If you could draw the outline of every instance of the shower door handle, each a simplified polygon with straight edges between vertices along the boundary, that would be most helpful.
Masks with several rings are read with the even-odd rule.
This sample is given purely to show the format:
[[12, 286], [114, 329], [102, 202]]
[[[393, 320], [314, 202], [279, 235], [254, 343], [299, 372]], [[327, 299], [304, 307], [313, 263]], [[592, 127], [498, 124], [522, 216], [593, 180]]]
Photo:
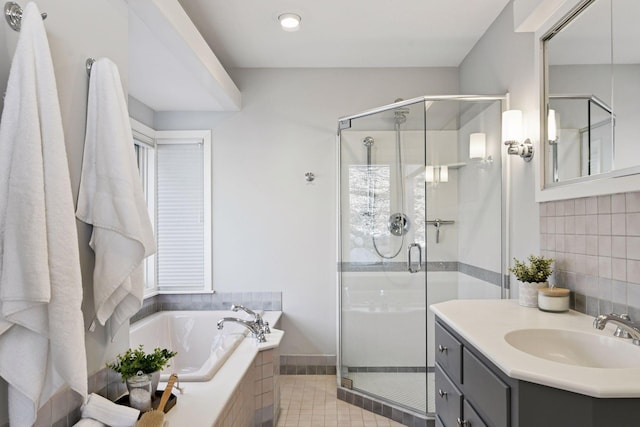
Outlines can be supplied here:
[[[407, 254], [407, 265], [409, 273], [416, 273], [422, 270], [422, 251], [421, 246], [417, 243], [412, 243], [408, 245]], [[417, 268], [414, 267], [412, 260], [413, 247], [418, 249], [418, 257]]]

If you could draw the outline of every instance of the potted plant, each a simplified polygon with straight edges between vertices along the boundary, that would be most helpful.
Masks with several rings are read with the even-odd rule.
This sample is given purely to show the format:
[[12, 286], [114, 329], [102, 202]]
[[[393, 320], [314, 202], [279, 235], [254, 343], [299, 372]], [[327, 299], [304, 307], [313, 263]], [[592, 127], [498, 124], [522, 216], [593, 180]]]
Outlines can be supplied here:
[[154, 395], [158, 385], [161, 369], [171, 366], [167, 362], [178, 353], [165, 349], [155, 348], [152, 353], [145, 353], [142, 345], [135, 349], [129, 349], [123, 354], [118, 354], [115, 362], [106, 364], [107, 367], [120, 374], [123, 382], [135, 376], [140, 372], [149, 375], [152, 386], [152, 396]]
[[528, 262], [519, 260], [514, 257], [514, 265], [508, 269], [519, 280], [519, 301], [520, 305], [530, 307], [537, 307], [538, 289], [548, 287], [548, 279], [552, 272], [551, 266], [554, 260], [550, 258], [546, 258], [542, 256], [529, 255]]

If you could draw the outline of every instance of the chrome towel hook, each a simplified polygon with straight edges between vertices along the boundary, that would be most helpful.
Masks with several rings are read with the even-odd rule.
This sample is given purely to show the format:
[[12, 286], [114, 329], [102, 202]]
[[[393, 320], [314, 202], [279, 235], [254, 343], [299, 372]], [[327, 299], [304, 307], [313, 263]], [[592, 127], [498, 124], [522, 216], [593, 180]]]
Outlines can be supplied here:
[[96, 60], [93, 58], [87, 58], [86, 62], [85, 62], [87, 74], [90, 76], [92, 67]]
[[[23, 11], [20, 5], [14, 2], [7, 2], [4, 7], [5, 17], [9, 25], [12, 29], [16, 31], [20, 31], [21, 27], [21, 22]], [[47, 13], [41, 13], [42, 18], [43, 20], [47, 18]]]

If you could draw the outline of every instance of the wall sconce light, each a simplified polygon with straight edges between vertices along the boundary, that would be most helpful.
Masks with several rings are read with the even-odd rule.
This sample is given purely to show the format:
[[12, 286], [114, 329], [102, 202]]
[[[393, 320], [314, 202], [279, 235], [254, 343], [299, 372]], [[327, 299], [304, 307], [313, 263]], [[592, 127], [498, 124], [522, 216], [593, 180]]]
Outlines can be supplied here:
[[533, 157], [533, 145], [528, 138], [523, 141], [522, 120], [522, 111], [518, 110], [509, 110], [502, 113], [502, 137], [504, 144], [508, 146], [507, 152], [511, 155], [518, 155], [523, 158], [526, 162], [530, 162]]
[[486, 156], [486, 133], [471, 133], [469, 141], [469, 158], [473, 160], [474, 159], [478, 159], [484, 162], [492, 162], [492, 156]]
[[435, 166], [429, 165], [425, 167], [425, 180], [427, 183], [431, 183], [448, 182], [448, 169], [450, 168], [446, 165]]

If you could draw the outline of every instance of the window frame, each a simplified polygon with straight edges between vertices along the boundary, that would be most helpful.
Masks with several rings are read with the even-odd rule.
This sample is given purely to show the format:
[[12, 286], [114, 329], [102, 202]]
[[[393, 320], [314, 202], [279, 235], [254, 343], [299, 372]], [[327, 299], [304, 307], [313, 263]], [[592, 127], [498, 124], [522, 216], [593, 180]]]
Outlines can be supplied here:
[[[156, 188], [155, 184], [157, 179], [156, 170], [155, 139], [156, 131], [149, 127], [134, 119], [130, 118], [133, 140], [133, 144], [144, 149], [143, 156], [143, 167], [139, 170], [142, 178], [143, 191], [145, 196], [150, 219], [154, 235], [154, 240], [156, 237]], [[144, 298], [153, 296], [159, 293], [156, 280], [156, 255], [154, 254], [144, 259]], [[140, 169], [140, 159], [138, 153], [136, 160]]]
[[155, 254], [145, 259], [145, 282], [144, 299], [160, 294], [178, 294], [213, 293], [212, 236], [212, 183], [211, 130], [191, 130], [161, 131], [155, 130], [132, 118], [130, 119], [133, 137], [132, 143], [145, 149], [141, 177], [144, 173], [143, 183], [155, 239], [157, 245], [157, 177], [157, 146], [168, 142], [175, 144], [177, 140], [197, 140], [203, 144], [203, 211], [204, 215], [203, 234], [203, 260], [204, 270], [203, 275], [204, 281], [202, 289], [168, 290], [163, 290], [159, 288], [157, 280], [157, 258]]

